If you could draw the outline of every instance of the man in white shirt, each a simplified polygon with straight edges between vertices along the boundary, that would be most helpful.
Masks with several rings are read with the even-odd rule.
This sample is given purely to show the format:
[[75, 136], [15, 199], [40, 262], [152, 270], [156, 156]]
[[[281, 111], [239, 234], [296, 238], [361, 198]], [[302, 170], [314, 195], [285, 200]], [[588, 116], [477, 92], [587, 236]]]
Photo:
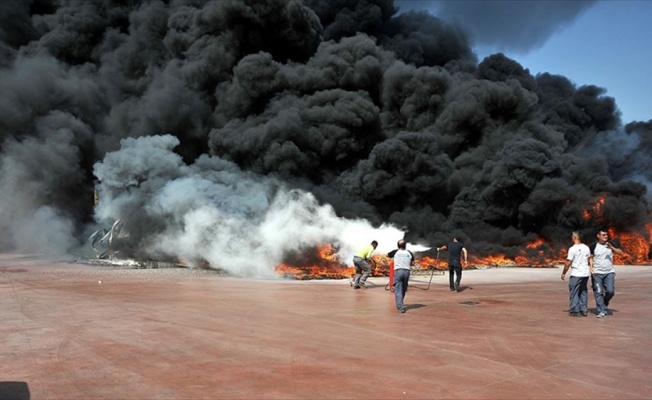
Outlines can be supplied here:
[[402, 313], [406, 313], [406, 308], [404, 304], [404, 298], [407, 291], [411, 268], [414, 263], [414, 257], [412, 252], [406, 250], [406, 241], [402, 239], [397, 242], [398, 249], [390, 252], [388, 256], [393, 258], [394, 270], [394, 284], [395, 303], [398, 311]]
[[597, 235], [597, 242], [589, 246], [591, 255], [590, 264], [591, 264], [592, 282], [593, 290], [598, 314], [597, 318], [604, 318], [607, 314], [609, 303], [615, 293], [615, 270], [613, 264], [613, 253], [621, 254], [625, 253], [608, 241], [608, 231], [605, 229], [599, 231]]
[[590, 250], [588, 246], [582, 243], [580, 233], [576, 231], [572, 233], [573, 246], [569, 247], [567, 258], [564, 269], [561, 275], [561, 279], [565, 281], [565, 276], [570, 267], [571, 271], [569, 282], [570, 302], [569, 314], [571, 317], [588, 316], [588, 290], [587, 285], [591, 270], [589, 262], [590, 254]]

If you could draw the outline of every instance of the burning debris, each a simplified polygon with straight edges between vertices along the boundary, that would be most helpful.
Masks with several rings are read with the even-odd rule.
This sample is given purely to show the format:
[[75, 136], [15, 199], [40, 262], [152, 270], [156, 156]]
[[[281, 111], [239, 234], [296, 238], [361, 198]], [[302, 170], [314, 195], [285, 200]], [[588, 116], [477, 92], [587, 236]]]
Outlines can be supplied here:
[[299, 252], [295, 252], [287, 255], [282, 263], [275, 267], [275, 271], [279, 276], [297, 279], [339, 279], [347, 277], [353, 274], [353, 268], [341, 260], [338, 255], [338, 248], [332, 245], [322, 245]]
[[[615, 100], [593, 84], [578, 87], [565, 77], [545, 72], [535, 76], [502, 53], [477, 61], [465, 30], [424, 12], [403, 12], [390, 0], [328, 2], [312, 0], [226, 1], [180, 0], [173, 2], [93, 0], [80, 7], [75, 1], [10, 1], [0, 9], [0, 21], [19, 21], [0, 25], [0, 84], [4, 101], [0, 103], [0, 229], [0, 250], [70, 253], [88, 238], [98, 257], [186, 261], [191, 266], [208, 265], [241, 276], [330, 276], [348, 273], [350, 251], [373, 238], [388, 250], [402, 237], [412, 243], [438, 243], [455, 234], [469, 247], [471, 265], [547, 266], [563, 258], [570, 231], [579, 230], [588, 238], [602, 226], [609, 227], [627, 253], [622, 263], [647, 264], [650, 258], [652, 121], [622, 124]], [[334, 243], [339, 257], [327, 251], [319, 262], [315, 259], [324, 243]], [[87, 201], [94, 187], [99, 195], [96, 206]], [[421, 259], [430, 266], [432, 254], [423, 253]], [[375, 269], [382, 275], [385, 265], [379, 260]], [[129, 221], [128, 236], [121, 221]]]
[[[330, 245], [323, 245], [288, 255], [282, 263], [274, 268], [278, 276], [300, 280], [315, 279], [347, 279], [356, 274], [351, 264], [341, 260], [336, 246]], [[560, 253], [555, 257], [547, 258], [542, 249], [546, 247], [540, 239], [526, 246], [522, 254], [511, 258], [500, 254], [485, 256], [469, 255], [469, 263], [464, 269], [479, 269], [503, 267], [552, 268], [564, 263], [565, 255]], [[411, 275], [429, 275], [434, 271], [448, 271], [448, 263], [446, 258], [420, 255], [416, 259]], [[379, 277], [389, 276], [392, 259], [383, 254], [377, 254], [372, 256], [370, 260], [371, 272], [370, 276]]]

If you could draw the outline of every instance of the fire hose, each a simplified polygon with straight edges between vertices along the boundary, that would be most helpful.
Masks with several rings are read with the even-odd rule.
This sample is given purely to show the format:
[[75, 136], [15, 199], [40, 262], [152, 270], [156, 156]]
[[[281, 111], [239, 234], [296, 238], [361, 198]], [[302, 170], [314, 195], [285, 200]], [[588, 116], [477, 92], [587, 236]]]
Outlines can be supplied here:
[[[425, 288], [419, 286], [413, 285], [409, 286], [422, 290], [428, 290], [430, 287], [434, 273], [436, 269], [436, 265], [438, 264], [439, 254], [439, 250], [437, 250], [437, 254], [436, 259], [434, 265], [429, 265], [428, 269], [432, 270], [430, 278], [428, 284]], [[390, 265], [389, 276], [389, 283], [385, 286], [385, 290], [390, 290], [388, 291], [394, 292], [393, 282], [394, 272], [394, 266], [393, 261]]]
[[[370, 267], [370, 275], [368, 276], [372, 276], [377, 267], [375, 260], [371, 259], [367, 261]], [[354, 286], [355, 282], [354, 276], [349, 276], [349, 282], [350, 286]], [[367, 281], [366, 284], [370, 284], [371, 285], [376, 286], [373, 282]]]

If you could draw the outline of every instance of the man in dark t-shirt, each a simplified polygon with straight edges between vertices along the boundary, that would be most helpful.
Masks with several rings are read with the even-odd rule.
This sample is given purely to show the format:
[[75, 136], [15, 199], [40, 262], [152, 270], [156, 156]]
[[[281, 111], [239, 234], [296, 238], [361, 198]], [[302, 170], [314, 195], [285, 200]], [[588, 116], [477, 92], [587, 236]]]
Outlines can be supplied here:
[[449, 256], [448, 260], [449, 270], [449, 283], [451, 291], [460, 291], [459, 287], [462, 275], [462, 266], [466, 266], [467, 262], [467, 250], [461, 242], [459, 237], [454, 237], [452, 242], [437, 248], [437, 251], [444, 250], [449, 250]]

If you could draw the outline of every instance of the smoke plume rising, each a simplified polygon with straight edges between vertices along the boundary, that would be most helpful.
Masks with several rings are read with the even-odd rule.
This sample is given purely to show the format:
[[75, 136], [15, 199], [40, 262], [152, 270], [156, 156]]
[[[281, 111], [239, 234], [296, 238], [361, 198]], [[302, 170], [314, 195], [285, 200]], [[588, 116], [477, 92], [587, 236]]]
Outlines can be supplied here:
[[[603, 224], [649, 238], [651, 121], [622, 124], [615, 99], [594, 85], [577, 87], [566, 78], [549, 72], [533, 76], [518, 63], [499, 53], [478, 61], [470, 45], [471, 32], [427, 13], [416, 11], [398, 12], [401, 4], [386, 0], [269, 0], [167, 0], [7, 0], [0, 5], [0, 224], [0, 250], [63, 254], [87, 247], [88, 234], [121, 219], [129, 233], [119, 243], [120, 254], [126, 257], [182, 259], [194, 265], [203, 262], [245, 276], [269, 276], [287, 254], [326, 242], [337, 245], [346, 263], [357, 248], [378, 239], [380, 252], [391, 250], [400, 237], [430, 248], [459, 234], [474, 254], [514, 253], [536, 238], [543, 239], [551, 255], [566, 246], [569, 230], [592, 232]], [[606, 199], [600, 215], [588, 213], [601, 198]]]

